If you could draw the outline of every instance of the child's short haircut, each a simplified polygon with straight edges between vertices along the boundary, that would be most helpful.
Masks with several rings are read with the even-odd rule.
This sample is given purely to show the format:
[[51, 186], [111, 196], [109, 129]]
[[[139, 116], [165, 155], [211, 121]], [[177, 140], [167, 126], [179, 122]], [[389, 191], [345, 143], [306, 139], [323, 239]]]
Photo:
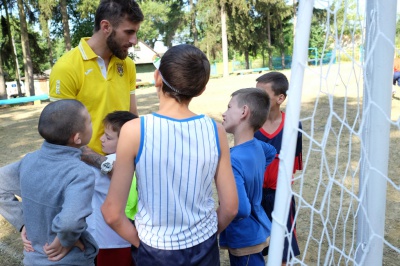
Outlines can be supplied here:
[[48, 142], [52, 144], [63, 145], [67, 145], [71, 136], [79, 132], [85, 131], [85, 117], [83, 112], [86, 108], [81, 102], [71, 99], [64, 99], [49, 103], [41, 113], [39, 120], [38, 127], [39, 134]]
[[279, 72], [270, 72], [261, 76], [256, 79], [256, 82], [263, 83], [271, 83], [271, 86], [273, 91], [275, 95], [278, 95], [282, 94], [286, 97], [287, 95], [287, 91], [289, 87], [289, 84], [288, 80], [285, 75]]
[[255, 131], [259, 130], [265, 122], [268, 116], [270, 108], [270, 100], [268, 94], [264, 90], [257, 88], [247, 88], [241, 89], [236, 91], [232, 93], [232, 97], [236, 96], [236, 99], [239, 107], [247, 105], [250, 111], [250, 117], [249, 122]]
[[118, 136], [123, 125], [130, 120], [138, 118], [138, 116], [128, 111], [115, 111], [113, 112], [108, 114], [103, 120], [103, 125], [106, 126], [111, 126], [112, 130], [117, 133]]
[[162, 77], [163, 83], [163, 92], [167, 93], [180, 102], [189, 100], [198, 95], [202, 92], [209, 80], [210, 74], [210, 64], [206, 56], [201, 50], [194, 46], [186, 44], [182, 44], [171, 47], [162, 57], [159, 68], [159, 71]]

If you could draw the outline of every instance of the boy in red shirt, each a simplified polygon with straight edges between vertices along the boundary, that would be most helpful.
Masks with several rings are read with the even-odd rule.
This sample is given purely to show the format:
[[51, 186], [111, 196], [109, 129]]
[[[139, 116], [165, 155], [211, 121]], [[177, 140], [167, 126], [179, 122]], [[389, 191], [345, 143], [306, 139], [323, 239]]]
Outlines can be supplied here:
[[[267, 168], [264, 175], [263, 194], [262, 205], [269, 219], [272, 221], [272, 215], [275, 199], [275, 194], [278, 176], [279, 160], [279, 155], [281, 147], [283, 134], [283, 129], [285, 118], [285, 113], [280, 110], [280, 105], [285, 101], [289, 84], [286, 76], [279, 72], [270, 72], [260, 76], [257, 80], [256, 87], [265, 90], [271, 99], [271, 103], [270, 112], [266, 121], [260, 130], [255, 133], [254, 137], [274, 146], [277, 152], [275, 159]], [[285, 238], [282, 260], [283, 265], [294, 256], [298, 256], [300, 252], [297, 242], [296, 231], [296, 227], [294, 223], [295, 209], [295, 199], [292, 197], [287, 224], [287, 231], [291, 232], [293, 226], [293, 234], [291, 240], [291, 249], [289, 249], [289, 243], [288, 238]], [[302, 170], [302, 136], [299, 131], [298, 135], [293, 174], [298, 170]], [[267, 255], [268, 250], [264, 250], [262, 255]], [[301, 128], [301, 124], [299, 121], [299, 128]]]

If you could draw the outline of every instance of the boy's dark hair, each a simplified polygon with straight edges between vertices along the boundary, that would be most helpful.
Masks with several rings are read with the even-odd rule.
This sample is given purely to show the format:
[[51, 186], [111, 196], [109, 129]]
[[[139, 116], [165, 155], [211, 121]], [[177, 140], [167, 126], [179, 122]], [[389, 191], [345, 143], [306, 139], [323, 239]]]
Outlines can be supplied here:
[[94, 27], [94, 31], [97, 32], [100, 28], [100, 21], [105, 20], [111, 21], [110, 22], [113, 27], [117, 27], [125, 18], [134, 23], [138, 23], [143, 21], [144, 16], [137, 2], [133, 0], [102, 0], [99, 5], [96, 11], [95, 18]]
[[287, 91], [289, 87], [289, 84], [288, 80], [285, 75], [279, 72], [270, 72], [261, 76], [256, 79], [256, 82], [263, 83], [270, 83], [275, 95], [278, 95], [282, 94], [286, 97], [287, 95]]
[[138, 116], [128, 111], [115, 111], [113, 112], [108, 114], [103, 120], [103, 124], [106, 126], [111, 126], [112, 130], [117, 133], [118, 136], [123, 125], [130, 120], [138, 118]]
[[198, 95], [202, 92], [209, 80], [210, 74], [210, 64], [205, 54], [201, 50], [194, 46], [186, 44], [183, 44], [174, 46], [168, 50], [163, 56], [159, 67], [159, 71], [163, 80], [163, 92], [167, 93], [177, 100], [178, 102], [187, 101]]
[[49, 103], [41, 113], [39, 120], [38, 127], [39, 134], [49, 143], [60, 145], [67, 145], [71, 136], [77, 133], [85, 130], [85, 117], [83, 111], [87, 109], [81, 102], [71, 99], [64, 99]]
[[270, 99], [268, 95], [264, 90], [257, 88], [247, 88], [241, 89], [236, 91], [232, 93], [232, 97], [236, 96], [236, 99], [239, 107], [247, 105], [250, 111], [250, 117], [249, 122], [251, 127], [253, 127], [254, 131], [258, 130], [262, 127], [266, 120], [268, 116], [270, 108]]

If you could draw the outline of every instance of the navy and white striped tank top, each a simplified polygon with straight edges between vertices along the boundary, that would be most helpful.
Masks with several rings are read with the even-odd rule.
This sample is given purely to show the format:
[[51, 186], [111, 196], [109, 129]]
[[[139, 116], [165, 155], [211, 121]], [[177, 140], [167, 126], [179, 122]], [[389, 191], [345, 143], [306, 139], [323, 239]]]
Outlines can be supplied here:
[[217, 217], [214, 205], [212, 184], [220, 155], [220, 150], [216, 122], [203, 114], [186, 119], [178, 120], [154, 113], [141, 117], [141, 139], [139, 151], [136, 160], [136, 170], [138, 194], [138, 212], [135, 217], [135, 222], [141, 241], [152, 247], [167, 250], [176, 250], [188, 248], [203, 242], [217, 232]]

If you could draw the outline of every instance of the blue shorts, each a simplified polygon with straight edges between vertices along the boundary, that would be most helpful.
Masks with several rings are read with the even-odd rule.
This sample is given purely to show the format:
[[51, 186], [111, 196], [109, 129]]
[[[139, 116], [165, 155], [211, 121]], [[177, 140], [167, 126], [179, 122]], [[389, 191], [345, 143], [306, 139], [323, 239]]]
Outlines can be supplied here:
[[136, 266], [160, 266], [158, 265], [167, 266], [187, 266], [191, 265], [202, 266], [219, 266], [220, 264], [219, 250], [216, 233], [214, 235], [204, 242], [190, 248], [179, 250], [163, 250], [151, 247], [140, 241], [139, 249], [132, 246], [132, 256], [135, 262]]
[[253, 254], [244, 256], [235, 256], [229, 253], [230, 266], [242, 266], [246, 265], [251, 266], [265, 266], [265, 261], [263, 256], [261, 252]]
[[400, 72], [394, 72], [393, 77], [393, 85], [396, 85], [396, 81], [398, 86], [400, 86]]
[[[296, 229], [296, 225], [294, 221], [295, 213], [296, 213], [295, 202], [294, 196], [292, 196], [289, 212], [289, 216], [287, 222], [287, 229], [290, 233], [293, 225], [293, 233], [291, 239], [291, 251], [289, 251], [289, 239], [285, 237], [284, 244], [284, 248], [283, 252], [282, 261], [285, 262], [289, 259], [289, 261], [292, 257], [300, 255], [300, 252], [297, 241]], [[275, 200], [275, 190], [271, 189], [267, 189], [263, 188], [263, 194], [262, 205], [270, 221], [272, 221], [272, 214], [274, 206]], [[266, 252], [264, 250], [263, 253], [265, 255]]]

